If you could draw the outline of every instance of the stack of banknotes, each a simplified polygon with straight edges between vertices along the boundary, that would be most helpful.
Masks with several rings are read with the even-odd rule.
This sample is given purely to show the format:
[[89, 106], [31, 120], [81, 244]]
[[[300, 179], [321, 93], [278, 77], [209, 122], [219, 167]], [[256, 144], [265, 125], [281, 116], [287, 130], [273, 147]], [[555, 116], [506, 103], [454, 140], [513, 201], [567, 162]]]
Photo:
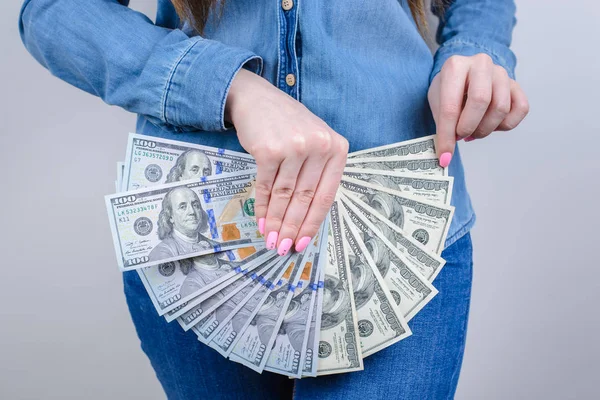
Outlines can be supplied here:
[[297, 378], [363, 370], [363, 358], [409, 337], [412, 333], [408, 323], [438, 293], [432, 283], [446, 262], [440, 257], [454, 212], [450, 202], [454, 180], [437, 160], [432, 136], [351, 153], [333, 206], [312, 243], [301, 253], [291, 252], [284, 256], [266, 248], [264, 238], [258, 231], [254, 210], [255, 161], [249, 154], [130, 133], [125, 162], [118, 164], [117, 193], [105, 198], [118, 264], [122, 271], [135, 270], [139, 275], [158, 313], [168, 321], [177, 321], [185, 331], [192, 330], [201, 342], [228, 358], [260, 373], [265, 370]]

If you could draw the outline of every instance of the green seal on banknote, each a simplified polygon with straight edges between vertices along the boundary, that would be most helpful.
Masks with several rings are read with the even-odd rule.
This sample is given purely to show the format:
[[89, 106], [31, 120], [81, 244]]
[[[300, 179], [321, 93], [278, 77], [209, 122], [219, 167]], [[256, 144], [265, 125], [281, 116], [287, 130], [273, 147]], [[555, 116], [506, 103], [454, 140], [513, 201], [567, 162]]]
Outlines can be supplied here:
[[254, 206], [255, 200], [254, 198], [249, 198], [251, 199], [246, 200], [243, 205], [245, 214], [250, 216], [254, 216], [255, 214]]

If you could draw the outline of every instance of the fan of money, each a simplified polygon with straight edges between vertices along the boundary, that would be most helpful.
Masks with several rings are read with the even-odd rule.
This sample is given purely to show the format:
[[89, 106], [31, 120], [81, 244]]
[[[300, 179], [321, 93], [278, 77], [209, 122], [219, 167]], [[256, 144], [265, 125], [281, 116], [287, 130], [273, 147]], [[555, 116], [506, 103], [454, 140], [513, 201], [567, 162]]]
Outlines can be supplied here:
[[[454, 179], [437, 162], [432, 136], [351, 153], [334, 203], [318, 234], [303, 252], [279, 256], [275, 250], [267, 250], [254, 217], [255, 161], [249, 154], [130, 133], [125, 162], [118, 163], [116, 193], [105, 198], [118, 265], [123, 272], [136, 269], [159, 315], [170, 322], [176, 320], [184, 330], [192, 330], [201, 342], [228, 358], [260, 373], [265, 370], [295, 378], [359, 371], [363, 369], [363, 358], [412, 335], [408, 322], [438, 293], [432, 282], [446, 263], [440, 256], [454, 212], [450, 202]], [[186, 204], [186, 213], [178, 211], [179, 204]]]

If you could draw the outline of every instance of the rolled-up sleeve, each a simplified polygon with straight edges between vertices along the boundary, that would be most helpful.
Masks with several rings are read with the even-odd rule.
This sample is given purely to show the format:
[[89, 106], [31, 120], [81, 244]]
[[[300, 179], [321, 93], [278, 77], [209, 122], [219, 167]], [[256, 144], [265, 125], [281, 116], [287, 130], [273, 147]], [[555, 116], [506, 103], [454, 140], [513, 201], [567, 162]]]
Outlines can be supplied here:
[[436, 41], [440, 46], [434, 56], [434, 63], [430, 78], [430, 83], [440, 70], [447, 59], [454, 55], [471, 56], [480, 53], [484, 53], [490, 56], [495, 64], [504, 67], [511, 78], [515, 79], [516, 58], [510, 47], [512, 39], [512, 32], [517, 21], [515, 15], [517, 9], [513, 0], [453, 0], [445, 11], [432, 7], [433, 13], [439, 17], [440, 21], [436, 35]]
[[129, 111], [143, 115], [156, 125], [177, 131], [201, 130], [222, 131], [228, 129], [224, 120], [225, 101], [231, 82], [241, 67], [261, 75], [263, 66], [263, 59], [249, 50], [230, 46], [198, 36], [189, 37], [181, 29], [170, 29], [157, 26], [143, 14], [129, 9], [127, 0], [26, 0], [21, 9], [19, 24], [20, 35], [25, 46], [35, 59], [55, 76], [87, 92], [100, 97], [108, 104], [119, 106]]

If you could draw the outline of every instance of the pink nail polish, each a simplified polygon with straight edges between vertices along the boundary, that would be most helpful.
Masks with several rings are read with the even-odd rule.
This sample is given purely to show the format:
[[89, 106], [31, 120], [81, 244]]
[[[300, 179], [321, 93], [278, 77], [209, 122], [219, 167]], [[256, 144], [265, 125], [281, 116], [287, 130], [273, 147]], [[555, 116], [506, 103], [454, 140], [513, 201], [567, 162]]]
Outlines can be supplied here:
[[260, 218], [258, 222], [258, 229], [261, 234], [264, 235], [265, 222], [265, 218]]
[[288, 254], [286, 253], [290, 250], [292, 243], [292, 239], [288, 238], [282, 240], [278, 248], [278, 254], [281, 256]]
[[298, 241], [295, 246], [295, 250], [298, 252], [300, 252], [304, 250], [307, 247], [311, 240], [311, 237], [306, 236], [304, 237], [303, 237], [299, 240]]
[[439, 163], [441, 167], [445, 168], [449, 165], [452, 158], [452, 154], [448, 152], [445, 152], [440, 156]]
[[468, 137], [463, 140], [466, 142], [470, 142], [476, 139], [471, 136]]
[[275, 249], [277, 240], [278, 238], [278, 232], [274, 231], [271, 231], [268, 235], [267, 237], [266, 244], [267, 249], [271, 250]]

